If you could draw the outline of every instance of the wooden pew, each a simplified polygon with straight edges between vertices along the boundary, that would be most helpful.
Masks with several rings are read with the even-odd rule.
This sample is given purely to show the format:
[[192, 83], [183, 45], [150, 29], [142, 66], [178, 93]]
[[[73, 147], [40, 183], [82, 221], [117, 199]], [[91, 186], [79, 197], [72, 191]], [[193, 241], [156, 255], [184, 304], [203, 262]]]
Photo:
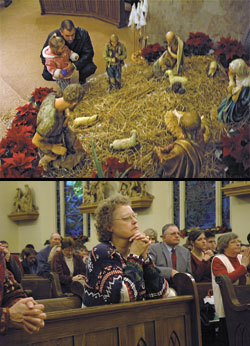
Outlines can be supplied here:
[[71, 309], [81, 308], [82, 304], [82, 299], [79, 297], [75, 295], [74, 296], [58, 298], [54, 298], [37, 300], [37, 302], [42, 304], [46, 307], [45, 308], [46, 313], [58, 311], [63, 311]]
[[250, 346], [250, 285], [245, 286], [241, 286], [233, 285], [231, 281], [228, 276], [223, 274], [219, 274], [216, 278], [216, 282], [219, 284], [221, 292], [225, 313], [230, 346]]
[[52, 296], [52, 285], [51, 280], [42, 277], [37, 275], [31, 274], [25, 274], [22, 279], [22, 286], [24, 290], [31, 290], [32, 292], [32, 297], [37, 300], [38, 299], [44, 299], [51, 298]]
[[[199, 318], [199, 306], [197, 290], [191, 283], [193, 295], [185, 295], [163, 299], [109, 305], [87, 308], [77, 308], [61, 311], [55, 311], [53, 307], [48, 307], [47, 318], [45, 323], [45, 327], [35, 334], [29, 335], [22, 330], [10, 329], [6, 335], [0, 337], [0, 345], [8, 346], [31, 345], [43, 346], [47, 345], [80, 346], [165, 346], [173, 345], [184, 346], [201, 346]], [[67, 306], [80, 303], [79, 297], [59, 298], [64, 299]]]

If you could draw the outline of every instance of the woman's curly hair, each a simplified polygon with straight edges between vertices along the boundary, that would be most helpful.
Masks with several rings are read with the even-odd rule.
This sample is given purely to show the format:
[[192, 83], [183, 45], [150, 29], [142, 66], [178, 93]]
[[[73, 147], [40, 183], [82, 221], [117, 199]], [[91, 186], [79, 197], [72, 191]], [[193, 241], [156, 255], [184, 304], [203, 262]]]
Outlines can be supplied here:
[[112, 233], [107, 229], [112, 225], [113, 219], [113, 214], [117, 206], [124, 205], [131, 205], [131, 201], [130, 200], [127, 196], [123, 196], [118, 194], [119, 195], [112, 196], [100, 202], [97, 208], [95, 213], [96, 221], [95, 226], [97, 231], [98, 239], [101, 243], [102, 242], [110, 241], [112, 237]]

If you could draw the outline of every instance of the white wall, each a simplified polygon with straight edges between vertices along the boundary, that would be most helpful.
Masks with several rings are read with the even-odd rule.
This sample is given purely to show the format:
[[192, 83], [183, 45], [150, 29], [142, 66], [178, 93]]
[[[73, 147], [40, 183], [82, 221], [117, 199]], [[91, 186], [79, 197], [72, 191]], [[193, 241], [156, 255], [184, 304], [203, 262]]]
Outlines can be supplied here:
[[10, 220], [8, 216], [11, 212], [13, 207], [14, 196], [16, 195], [16, 189], [17, 185], [15, 181], [9, 181], [3, 182], [3, 180], [0, 184], [0, 240], [5, 240], [9, 242], [10, 246], [12, 252], [19, 252], [19, 238], [18, 225]]
[[[51, 233], [56, 232], [56, 181], [29, 181], [28, 184], [31, 190], [34, 197], [34, 201], [36, 206], [38, 206], [39, 218], [35, 221], [25, 222], [19, 223], [18, 229], [19, 233], [19, 252], [23, 249], [27, 243], [32, 243], [37, 251], [38, 251], [44, 247], [44, 242], [50, 238]], [[18, 186], [24, 191], [24, 186], [27, 182], [18, 182]]]
[[247, 236], [250, 232], [250, 196], [246, 195], [248, 196], [231, 197], [230, 201], [231, 205], [231, 225], [232, 231], [238, 235], [240, 239], [243, 243], [247, 243]]
[[[7, 240], [10, 246], [11, 252], [20, 252], [27, 243], [32, 243], [38, 251], [43, 247], [45, 240], [49, 238], [52, 232], [56, 231], [56, 181], [1, 181], [0, 184], [0, 222], [1, 226], [0, 236], [1, 240]], [[33, 221], [28, 221], [16, 223], [10, 220], [8, 216], [13, 210], [13, 203], [17, 187], [21, 188], [24, 192], [24, 184], [28, 184], [34, 197], [34, 202], [38, 207], [39, 216], [37, 220]]]

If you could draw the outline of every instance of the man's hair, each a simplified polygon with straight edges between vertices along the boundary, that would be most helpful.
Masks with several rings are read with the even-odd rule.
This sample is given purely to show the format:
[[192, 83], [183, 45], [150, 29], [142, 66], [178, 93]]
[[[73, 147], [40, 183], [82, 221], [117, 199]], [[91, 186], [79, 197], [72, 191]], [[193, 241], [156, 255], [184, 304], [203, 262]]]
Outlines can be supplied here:
[[229, 233], [219, 237], [218, 239], [217, 246], [218, 252], [223, 254], [225, 249], [228, 247], [230, 241], [238, 238], [238, 235], [234, 233]]
[[57, 54], [58, 47], [59, 49], [61, 46], [65, 45], [65, 42], [63, 38], [59, 36], [55, 35], [57, 34], [55, 33], [50, 37], [49, 42], [49, 46], [52, 52], [52, 53]]
[[22, 256], [26, 255], [24, 256], [29, 257], [31, 255], [35, 255], [36, 257], [37, 253], [34, 249], [30, 248], [24, 248], [22, 252]]
[[75, 27], [72, 21], [68, 19], [63, 21], [62, 21], [60, 29], [61, 29], [62, 32], [65, 28], [67, 31], [73, 31], [71, 30], [75, 28]]
[[154, 237], [157, 242], [157, 234], [156, 230], [153, 229], [153, 228], [149, 228], [143, 231], [143, 232], [145, 235], [150, 237]]
[[8, 244], [8, 242], [4, 240], [1, 240], [0, 243], [4, 244]]
[[212, 238], [215, 238], [215, 234], [214, 233], [210, 231], [207, 231], [204, 233], [207, 241], [208, 239]]
[[64, 89], [63, 93], [63, 97], [65, 101], [71, 104], [75, 102], [79, 102], [83, 97], [85, 93], [82, 85], [78, 84], [70, 84]]
[[131, 205], [130, 199], [126, 196], [123, 196], [119, 194], [110, 197], [101, 201], [98, 206], [95, 213], [96, 219], [96, 221], [95, 226], [97, 231], [98, 239], [101, 242], [110, 241], [112, 237], [112, 233], [107, 229], [112, 225], [113, 219], [113, 214], [117, 206], [126, 205]]
[[169, 227], [177, 227], [178, 228], [175, 224], [171, 223], [173, 224], [169, 223], [171, 224], [167, 224], [162, 227], [162, 235], [164, 235], [166, 231], [167, 231]]

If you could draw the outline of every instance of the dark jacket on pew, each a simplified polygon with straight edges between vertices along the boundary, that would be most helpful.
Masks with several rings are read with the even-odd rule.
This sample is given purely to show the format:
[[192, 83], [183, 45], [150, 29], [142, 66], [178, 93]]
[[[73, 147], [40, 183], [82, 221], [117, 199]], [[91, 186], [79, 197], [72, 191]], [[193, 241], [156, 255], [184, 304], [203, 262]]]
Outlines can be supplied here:
[[[70, 286], [72, 281], [72, 276], [70, 275], [70, 271], [65, 261], [64, 256], [62, 252], [57, 252], [53, 258], [51, 265], [51, 270], [58, 273], [63, 293], [67, 292], [71, 292]], [[86, 272], [86, 268], [85, 264], [84, 264], [81, 256], [77, 254], [73, 254], [73, 258], [74, 268], [73, 276], [80, 274], [85, 274]]]

